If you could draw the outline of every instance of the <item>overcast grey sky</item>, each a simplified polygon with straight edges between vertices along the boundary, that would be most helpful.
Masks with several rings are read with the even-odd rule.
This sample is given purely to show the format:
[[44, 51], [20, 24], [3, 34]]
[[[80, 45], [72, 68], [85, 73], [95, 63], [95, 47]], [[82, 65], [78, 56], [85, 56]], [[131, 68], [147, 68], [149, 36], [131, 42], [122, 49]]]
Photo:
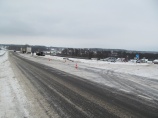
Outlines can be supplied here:
[[0, 43], [2, 44], [6, 43], [13, 44], [22, 44], [41, 45], [63, 47], [92, 48], [109, 48], [122, 49], [139, 50], [154, 51], [158, 51], [158, 0], [13, 0], [0, 0]]

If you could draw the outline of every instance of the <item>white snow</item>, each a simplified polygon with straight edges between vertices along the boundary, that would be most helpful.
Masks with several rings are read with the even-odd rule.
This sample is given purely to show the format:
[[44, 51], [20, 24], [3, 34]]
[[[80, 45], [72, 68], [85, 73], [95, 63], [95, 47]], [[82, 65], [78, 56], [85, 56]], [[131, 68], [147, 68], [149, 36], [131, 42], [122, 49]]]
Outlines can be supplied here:
[[[109, 71], [120, 73], [123, 73], [128, 74], [135, 75], [148, 78], [149, 79], [157, 79], [158, 81], [158, 64], [148, 63], [142, 63], [124, 62], [113, 62], [99, 61], [95, 60], [81, 59], [74, 58], [62, 59], [65, 57], [52, 56], [48, 55], [44, 56], [39, 56], [41, 57], [34, 55], [34, 56], [27, 54], [20, 54], [23, 56], [29, 59], [51, 66], [50, 63], [51, 62], [55, 61], [59, 63], [66, 63], [64, 64], [58, 64], [58, 67], [57, 64], [58, 63], [55, 63], [55, 65], [51, 65], [56, 67], [56, 68], [61, 70], [66, 71], [68, 71], [64, 69], [68, 67], [63, 67], [67, 64], [69, 64], [69, 67], [75, 67], [77, 63], [78, 67], [78, 68], [82, 68], [87, 69], [87, 68], [91, 70], [99, 72], [100, 70], [103, 71], [103, 69], [106, 73], [106, 71], [110, 72]], [[48, 60], [49, 63], [47, 63], [42, 62], [39, 60], [44, 59]]]
[[78, 63], [78, 65], [84, 65], [88, 67], [92, 67], [98, 69], [110, 70], [111, 71], [116, 72], [129, 74], [136, 75], [149, 78], [158, 79], [158, 65], [151, 63], [141, 63], [125, 62], [110, 62], [102, 61], [83, 59], [69, 58], [69, 60], [64, 60], [63, 58], [65, 57], [62, 57], [46, 55], [46, 56], [40, 58], [45, 58], [53, 60], [68, 61], [73, 61], [74, 63]]
[[0, 50], [0, 56], [1, 56], [6, 52], [4, 50]]
[[25, 96], [23, 91], [18, 83], [17, 79], [16, 79], [12, 70], [10, 66], [10, 62], [8, 60], [8, 56], [7, 52], [5, 53], [5, 51], [1, 51], [1, 54], [5, 54], [3, 56], [0, 56], [0, 118], [20, 118], [29, 117], [29, 113], [27, 109], [27, 100]]

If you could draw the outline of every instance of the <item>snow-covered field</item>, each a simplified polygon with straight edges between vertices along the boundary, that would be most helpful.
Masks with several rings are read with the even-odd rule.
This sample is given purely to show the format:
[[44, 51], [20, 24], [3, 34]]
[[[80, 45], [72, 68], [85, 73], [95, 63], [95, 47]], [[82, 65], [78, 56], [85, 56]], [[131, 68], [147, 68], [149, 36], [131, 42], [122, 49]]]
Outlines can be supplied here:
[[[65, 60], [68, 62], [71, 62], [76, 64], [77, 63], [79, 68], [83, 66], [84, 64], [87, 67], [93, 67], [91, 68], [98, 70], [96, 69], [100, 69], [110, 71], [116, 72], [129, 74], [145, 77], [154, 79], [158, 79], [158, 64], [148, 63], [141, 63], [125, 62], [107, 62], [103, 61], [91, 60], [81, 59], [69, 58], [69, 60]], [[63, 58], [64, 57], [53, 56], [47, 55], [40, 58], [52, 59], [50, 60], [56, 60], [65, 61]]]

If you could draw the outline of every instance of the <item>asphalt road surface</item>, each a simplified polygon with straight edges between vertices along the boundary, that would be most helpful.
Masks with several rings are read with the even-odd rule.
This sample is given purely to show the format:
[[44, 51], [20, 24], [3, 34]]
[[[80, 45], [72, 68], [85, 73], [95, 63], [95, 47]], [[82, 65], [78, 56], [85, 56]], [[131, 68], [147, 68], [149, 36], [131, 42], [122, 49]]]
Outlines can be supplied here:
[[16, 65], [18, 68], [36, 89], [45, 99], [50, 106], [50, 110], [55, 110], [59, 117], [64, 118], [118, 118], [116, 117], [125, 118], [158, 118], [158, 110], [157, 101], [152, 102], [149, 100], [141, 99], [138, 97], [124, 92], [118, 91], [115, 89], [92, 82], [87, 80], [56, 69], [54, 68], [43, 65], [26, 59], [22, 57], [17, 53], [13, 52], [9, 52], [9, 59], [11, 63]]

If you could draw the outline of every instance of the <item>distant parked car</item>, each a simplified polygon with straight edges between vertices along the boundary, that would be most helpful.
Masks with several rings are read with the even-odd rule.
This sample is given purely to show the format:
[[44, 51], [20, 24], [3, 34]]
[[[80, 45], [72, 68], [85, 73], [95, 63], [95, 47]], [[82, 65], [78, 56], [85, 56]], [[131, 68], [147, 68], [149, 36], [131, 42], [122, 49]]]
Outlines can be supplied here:
[[125, 62], [126, 61], [125, 58], [118, 58], [117, 57], [116, 62]]
[[137, 60], [136, 63], [141, 63], [141, 61], [139, 60]]
[[110, 58], [106, 61], [111, 62], [116, 62], [116, 58], [114, 57], [108, 57]]
[[42, 52], [37, 52], [36, 55], [41, 56], [45, 56], [45, 53], [41, 51]]
[[128, 62], [136, 63], [137, 60], [135, 59], [130, 59], [130, 61]]
[[65, 57], [62, 59], [69, 60], [69, 58]]
[[116, 58], [114, 57], [110, 57], [103, 59], [99, 59], [102, 61], [115, 62], [116, 62]]
[[152, 62], [155, 64], [158, 64], [158, 59], [156, 59]]
[[147, 63], [148, 61], [148, 59], [141, 59], [140, 62], [143, 63]]

